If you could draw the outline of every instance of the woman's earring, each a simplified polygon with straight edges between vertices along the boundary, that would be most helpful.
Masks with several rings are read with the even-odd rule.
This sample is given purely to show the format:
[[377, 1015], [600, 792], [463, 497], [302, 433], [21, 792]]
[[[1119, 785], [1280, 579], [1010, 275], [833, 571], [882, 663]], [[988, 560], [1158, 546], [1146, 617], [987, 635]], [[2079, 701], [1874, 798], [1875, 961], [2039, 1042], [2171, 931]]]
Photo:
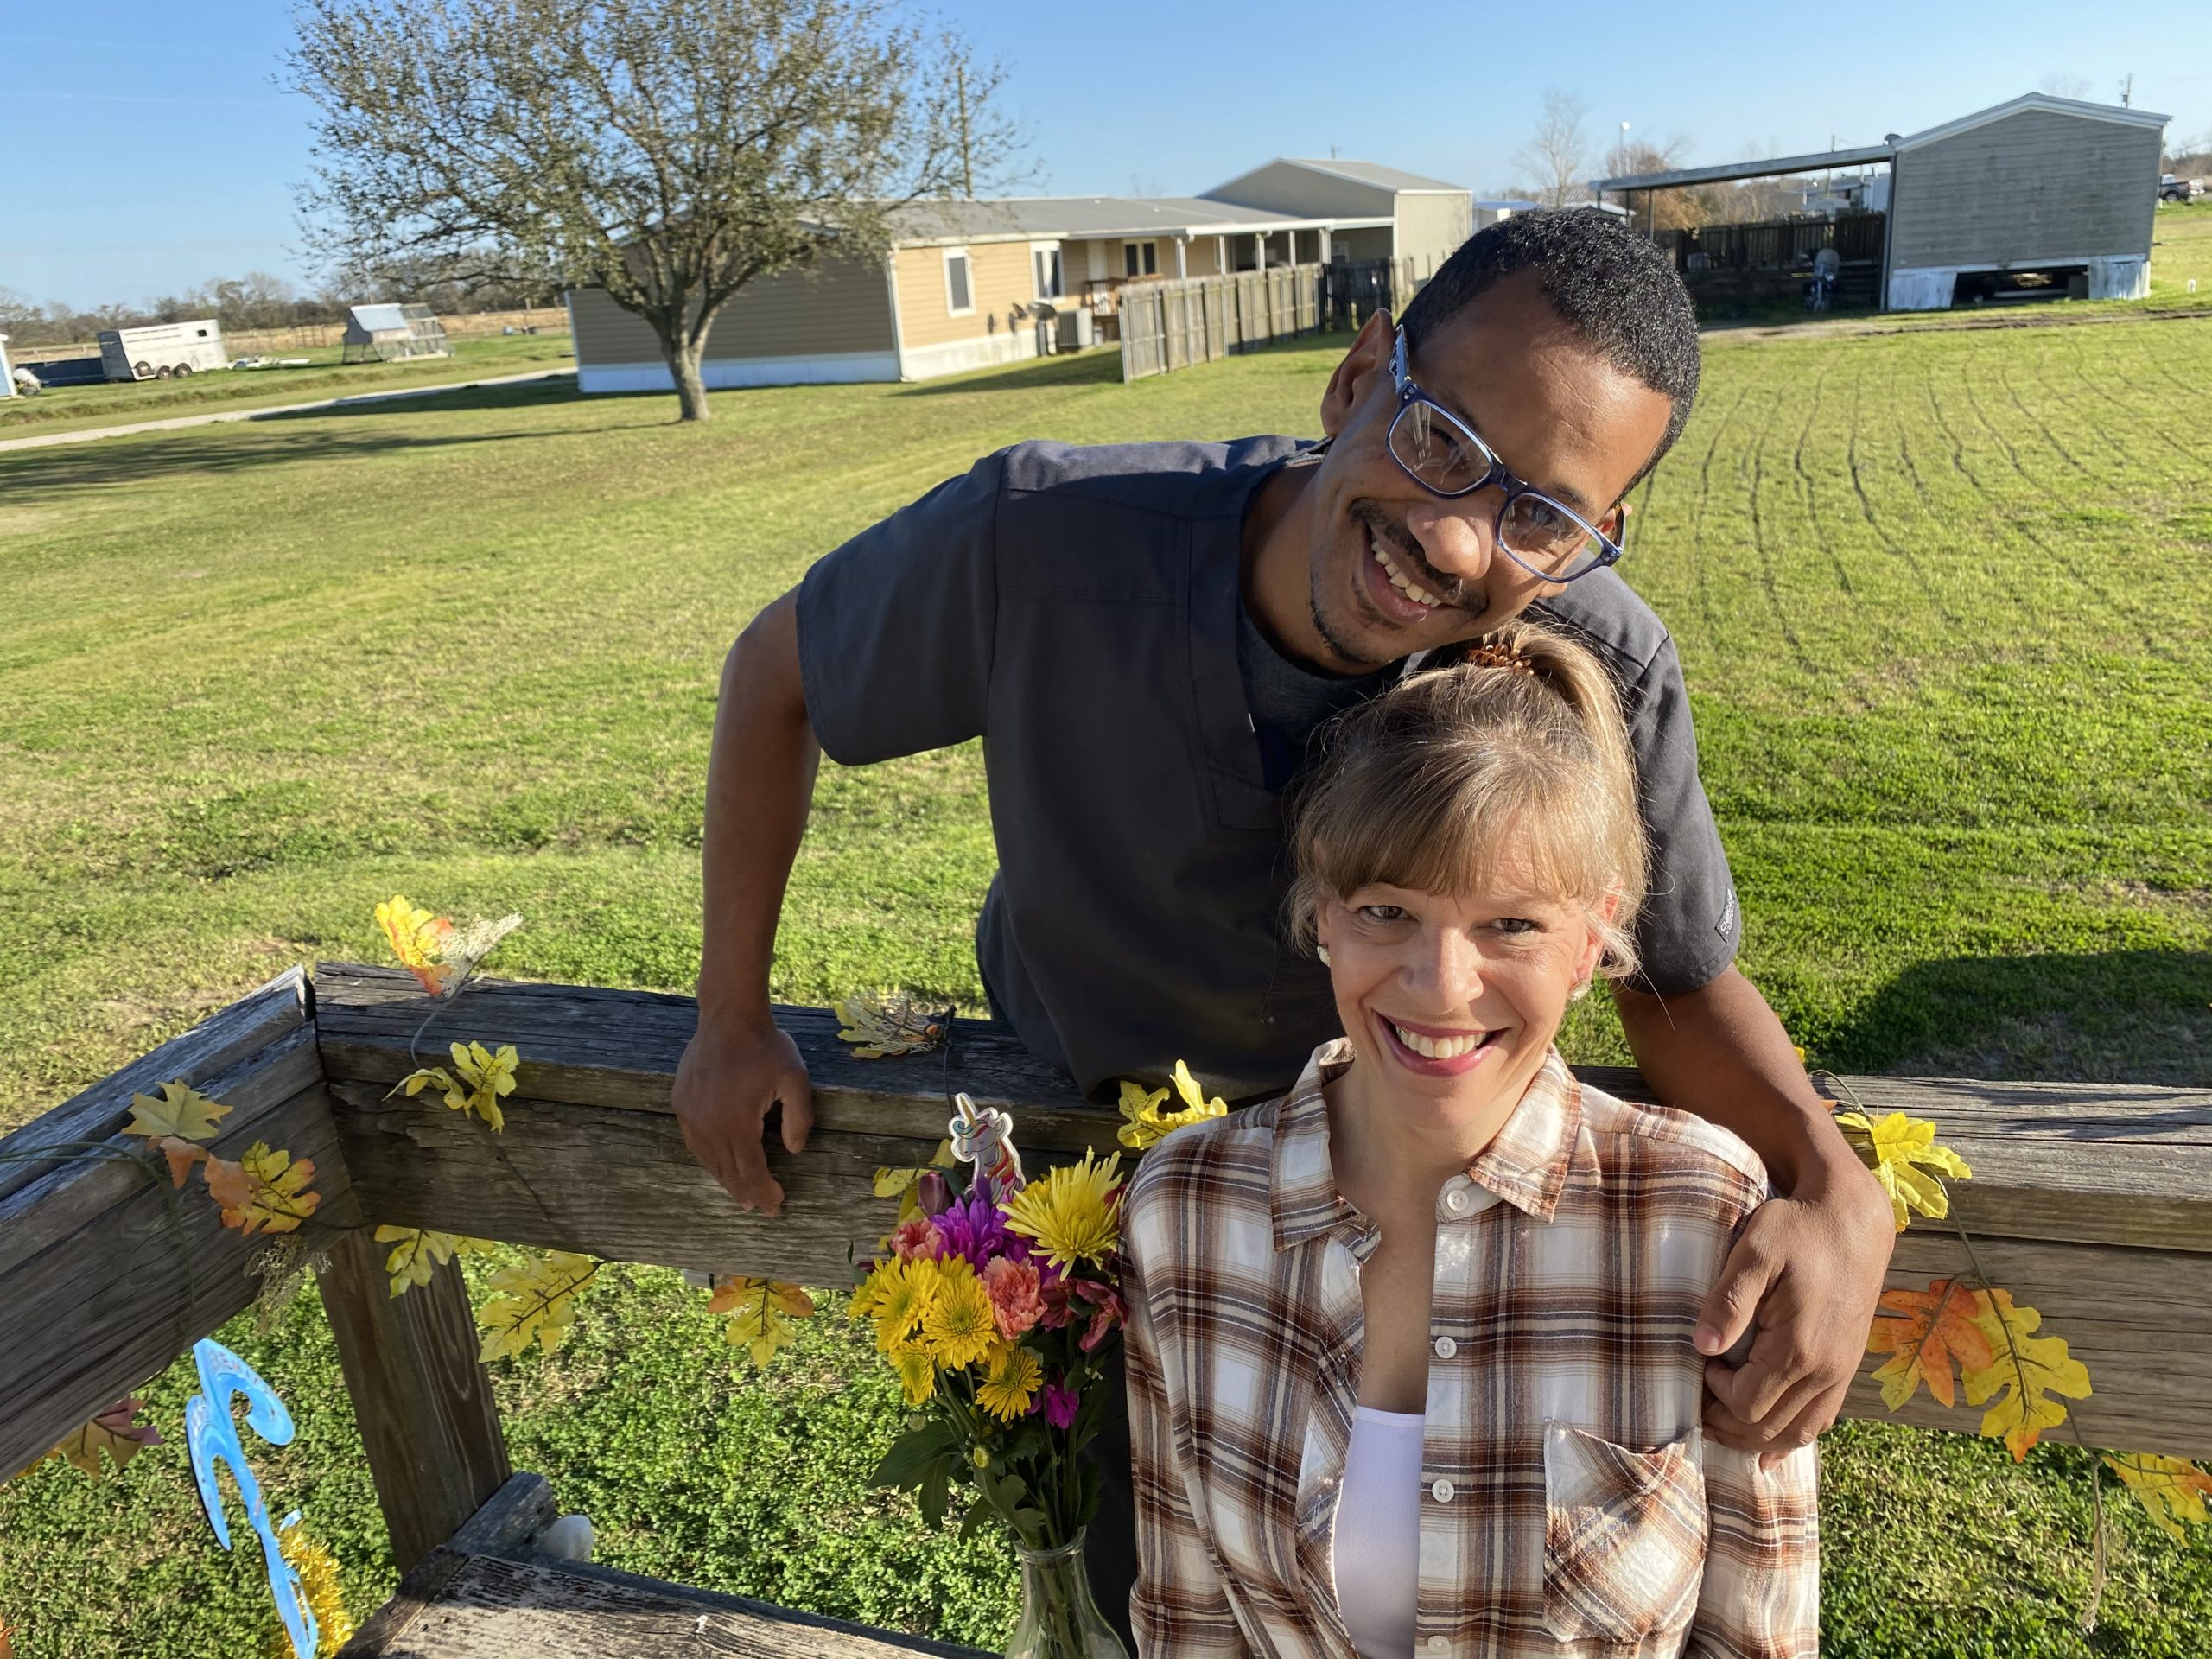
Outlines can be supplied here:
[[1570, 1001], [1580, 1001], [1586, 997], [1591, 988], [1591, 982], [1586, 980], [1575, 985], [1570, 994]]
[[1331, 957], [1327, 948], [1325, 944], [1316, 944], [1316, 954], [1320, 963], [1325, 966], [1331, 965]]

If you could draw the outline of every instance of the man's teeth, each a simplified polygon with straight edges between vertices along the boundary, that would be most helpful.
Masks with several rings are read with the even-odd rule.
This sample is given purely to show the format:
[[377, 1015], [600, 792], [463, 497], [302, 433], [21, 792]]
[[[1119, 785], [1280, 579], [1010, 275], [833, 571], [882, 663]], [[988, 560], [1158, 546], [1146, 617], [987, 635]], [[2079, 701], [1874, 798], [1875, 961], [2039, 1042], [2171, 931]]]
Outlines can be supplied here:
[[1382, 565], [1391, 585], [1418, 604], [1433, 608], [1442, 602], [1440, 599], [1411, 581], [1390, 557], [1379, 537], [1370, 532], [1370, 543], [1374, 558]]
[[1448, 1059], [1459, 1057], [1472, 1052], [1488, 1040], [1488, 1033], [1465, 1034], [1444, 1039], [1434, 1039], [1392, 1022], [1392, 1031], [1408, 1048], [1425, 1058]]

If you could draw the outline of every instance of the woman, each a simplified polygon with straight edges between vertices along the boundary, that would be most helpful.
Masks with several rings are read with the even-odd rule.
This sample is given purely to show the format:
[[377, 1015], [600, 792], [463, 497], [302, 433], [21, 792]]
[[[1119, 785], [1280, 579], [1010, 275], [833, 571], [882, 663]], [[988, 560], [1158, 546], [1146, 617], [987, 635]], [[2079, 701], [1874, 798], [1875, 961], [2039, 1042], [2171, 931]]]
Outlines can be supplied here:
[[1692, 1332], [1732, 1238], [1768, 1185], [1758, 1158], [1732, 1135], [1681, 1112], [1620, 1103], [1577, 1083], [1551, 1046], [1565, 1011], [1598, 975], [1625, 975], [1644, 868], [1628, 742], [1606, 675], [1580, 645], [1525, 623], [1485, 645], [1467, 664], [1415, 675], [1344, 721], [1297, 807], [1293, 921], [1329, 967], [1345, 1039], [1322, 1047], [1284, 1100], [1174, 1135], [1147, 1157], [1127, 1199], [1129, 1385], [1141, 1564], [1134, 1618], [1145, 1659], [1241, 1652], [1294, 1656], [1713, 1655], [1751, 1659], [1818, 1651], [1815, 1452], [1808, 1446], [1768, 1468], [1700, 1435], [1703, 1365]]

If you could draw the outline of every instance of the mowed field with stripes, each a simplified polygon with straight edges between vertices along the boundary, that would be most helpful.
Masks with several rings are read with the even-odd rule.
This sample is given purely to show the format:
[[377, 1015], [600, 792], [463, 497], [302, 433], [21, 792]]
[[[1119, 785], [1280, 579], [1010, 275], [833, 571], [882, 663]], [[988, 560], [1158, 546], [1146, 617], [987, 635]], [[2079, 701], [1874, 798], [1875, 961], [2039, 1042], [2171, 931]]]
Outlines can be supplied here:
[[[1002, 443], [1313, 431], [1322, 383], [1344, 341], [1326, 337], [1124, 387], [1111, 355], [1046, 362], [944, 384], [718, 393], [710, 426], [677, 429], [671, 402], [528, 387], [0, 456], [0, 1128], [13, 1127], [292, 961], [381, 956], [370, 907], [396, 890], [458, 915], [524, 912], [500, 972], [685, 990], [696, 962], [699, 804], [720, 657], [750, 613], [846, 537]], [[2212, 315], [2119, 319], [2056, 307], [1986, 328], [1865, 324], [1709, 335], [1704, 396], [1680, 446], [1639, 493], [1624, 574], [1676, 631], [1695, 706], [1706, 772], [1747, 915], [1744, 962], [1815, 1062], [1852, 1071], [2205, 1082], [2212, 1074]], [[601, 1275], [567, 1348], [496, 1368], [515, 1456], [594, 1519], [610, 1564], [993, 1647], [1004, 1640], [1014, 1590], [1000, 1546], [926, 1535], [909, 1505], [864, 1488], [900, 1414], [835, 1299], [773, 1373], [756, 1378], [675, 1275], [620, 1268]], [[1827, 1447], [1827, 1651], [1839, 1656], [2187, 1655], [2212, 1613], [2212, 1544], [2181, 1548], [2119, 1503], [2101, 1625], [2082, 1633], [2091, 1562], [2088, 1460], [2051, 1445], [2016, 1470], [2000, 1446], [1867, 1424], [1841, 1429]], [[102, 1484], [51, 1463], [0, 1488], [0, 1608], [25, 1659], [259, 1651], [273, 1627], [255, 1561], [212, 1549], [175, 1434]], [[827, 768], [778, 948], [777, 994], [814, 1002], [866, 985], [979, 1004], [967, 933], [994, 864], [978, 755], [972, 748], [855, 772]], [[276, 1514], [296, 1506], [338, 1552], [358, 1611], [389, 1593], [393, 1573], [313, 1293], [263, 1332], [244, 1320], [226, 1335], [293, 1404], [301, 1437], [257, 1457]], [[1583, 1004], [1566, 1045], [1579, 1059], [1624, 1054], [1605, 1011]], [[156, 1421], [173, 1429], [189, 1379], [174, 1372], [147, 1390]]]

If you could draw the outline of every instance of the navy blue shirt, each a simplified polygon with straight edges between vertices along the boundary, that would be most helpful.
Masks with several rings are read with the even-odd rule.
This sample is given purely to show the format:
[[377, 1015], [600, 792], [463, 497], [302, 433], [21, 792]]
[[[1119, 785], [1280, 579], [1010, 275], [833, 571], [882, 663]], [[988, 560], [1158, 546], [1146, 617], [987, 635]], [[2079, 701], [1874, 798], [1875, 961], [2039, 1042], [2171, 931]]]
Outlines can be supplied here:
[[[1236, 441], [1083, 448], [1032, 442], [992, 455], [818, 561], [801, 584], [798, 619], [801, 673], [810, 724], [826, 754], [849, 766], [982, 739], [1000, 865], [978, 923], [977, 957], [986, 985], [1026, 1045], [1098, 1094], [1121, 1077], [1162, 1078], [1179, 1058], [1231, 1102], [1283, 1091], [1338, 1024], [1326, 972], [1285, 937], [1280, 923], [1289, 874], [1279, 769], [1267, 766], [1238, 659], [1241, 523], [1256, 486], [1306, 443], [1268, 435]], [[1688, 706], [1670, 636], [1649, 608], [1609, 569], [1577, 581], [1534, 609], [1593, 647], [1621, 687], [1652, 858], [1652, 894], [1637, 925], [1644, 988], [1669, 994], [1700, 987], [1733, 961], [1741, 925], [1727, 862], [1700, 780]]]

